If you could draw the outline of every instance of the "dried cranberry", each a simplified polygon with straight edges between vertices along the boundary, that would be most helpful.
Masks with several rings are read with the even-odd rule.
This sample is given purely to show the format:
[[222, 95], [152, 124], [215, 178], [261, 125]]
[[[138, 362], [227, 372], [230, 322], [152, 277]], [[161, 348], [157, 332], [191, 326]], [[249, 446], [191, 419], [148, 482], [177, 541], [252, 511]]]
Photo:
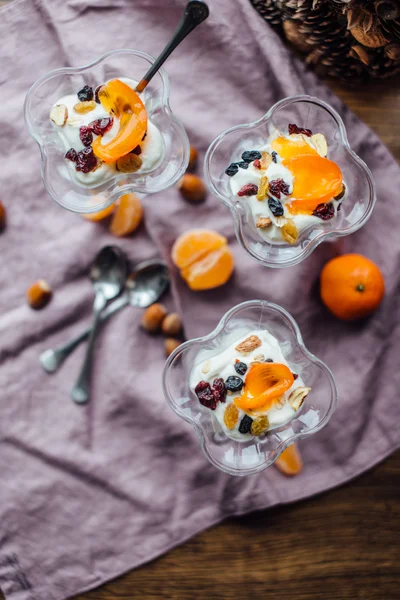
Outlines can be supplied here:
[[299, 376], [298, 374], [294, 373], [292, 373], [292, 374], [294, 378], [294, 380], [297, 380]]
[[284, 209], [282, 203], [278, 200], [274, 198], [270, 197], [268, 199], [268, 205], [271, 211], [274, 216], [279, 217], [284, 215]]
[[88, 147], [79, 152], [77, 156], [76, 166], [76, 170], [85, 173], [92, 171], [97, 165], [97, 160], [92, 148]]
[[93, 96], [94, 96], [93, 92], [93, 88], [87, 85], [86, 85], [77, 93], [78, 99], [82, 102], [89, 101], [93, 100]]
[[239, 375], [243, 375], [246, 373], [247, 369], [248, 368], [246, 364], [242, 362], [239, 362], [235, 364], [234, 367], [236, 371]]
[[257, 194], [258, 192], [258, 186], [250, 183], [245, 185], [239, 190], [237, 195], [241, 197], [244, 196], [252, 196]]
[[257, 160], [254, 160], [253, 165], [255, 168], [260, 169], [261, 169], [261, 161], [259, 159], [255, 159]]
[[98, 119], [93, 121], [89, 123], [89, 127], [95, 135], [103, 135], [112, 127], [113, 123], [113, 118], [111, 117], [103, 117], [105, 118]]
[[332, 203], [324, 204], [326, 203], [320, 203], [313, 212], [312, 214], [317, 217], [323, 220], [328, 220], [332, 219], [335, 215], [335, 209]]
[[211, 410], [215, 410], [217, 402], [212, 391], [209, 383], [205, 381], [200, 381], [195, 388], [195, 393], [198, 398], [200, 403], [204, 406], [211, 409]]
[[275, 163], [279, 162], [278, 161], [278, 155], [276, 151], [273, 151], [271, 152], [272, 160]]
[[86, 147], [90, 146], [93, 140], [93, 135], [90, 127], [86, 126], [81, 126], [79, 132], [80, 139], [85, 147]]
[[252, 422], [253, 424], [253, 419], [247, 415], [245, 415], [242, 419], [239, 426], [239, 432], [243, 434], [245, 434], [249, 432], [251, 428]]
[[287, 196], [289, 193], [289, 185], [285, 183], [283, 179], [277, 179], [269, 182], [269, 188], [268, 188], [270, 193], [277, 198], [280, 199], [281, 195], [281, 193]]
[[214, 397], [216, 401], [225, 402], [227, 391], [225, 387], [224, 382], [222, 378], [216, 378], [213, 382], [212, 389]]
[[140, 145], [137, 145], [132, 151], [131, 149], [131, 153], [138, 155], [140, 155], [142, 153], [142, 149], [141, 149]]
[[230, 177], [235, 176], [233, 175], [237, 174], [239, 167], [237, 163], [231, 163], [225, 171], [226, 174]]
[[94, 93], [94, 98], [96, 103], [99, 104], [101, 103], [99, 97], [99, 93], [100, 89], [104, 86], [103, 85], [102, 83], [101, 85], [97, 86]]
[[262, 157], [261, 153], [258, 151], [244, 151], [241, 156], [242, 160], [249, 163], [257, 159], [261, 159]]
[[295, 124], [289, 124], [288, 127], [289, 134], [303, 134], [309, 137], [313, 136], [312, 135], [312, 131], [309, 129], [307, 129], [299, 127]]
[[71, 148], [66, 152], [65, 157], [65, 158], [74, 162], [76, 162], [78, 157], [78, 155], [75, 149], [73, 148]]

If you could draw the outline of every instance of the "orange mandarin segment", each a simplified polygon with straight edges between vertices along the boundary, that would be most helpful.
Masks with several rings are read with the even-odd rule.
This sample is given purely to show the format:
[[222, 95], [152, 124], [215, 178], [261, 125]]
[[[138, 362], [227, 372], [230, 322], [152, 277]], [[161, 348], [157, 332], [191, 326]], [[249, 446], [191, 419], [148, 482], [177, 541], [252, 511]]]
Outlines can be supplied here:
[[94, 154], [101, 160], [106, 163], [114, 162], [120, 157], [127, 154], [140, 143], [147, 129], [147, 115], [145, 107], [142, 101], [136, 92], [129, 86], [118, 79], [114, 79], [109, 82], [100, 89], [98, 93], [99, 98], [102, 105], [108, 112], [116, 117], [120, 120], [118, 134], [109, 142], [102, 145], [102, 137], [98, 136], [94, 141], [92, 145]]
[[289, 209], [292, 214], [297, 214], [301, 213], [310, 214], [321, 203], [327, 202], [340, 193], [343, 184], [341, 171], [337, 164], [330, 160], [319, 156], [300, 155], [296, 157], [283, 161], [283, 165], [288, 168], [294, 177], [292, 197]]
[[291, 387], [294, 381], [294, 377], [291, 371], [286, 365], [275, 363], [258, 363], [251, 366], [246, 377], [242, 396], [234, 400], [237, 407], [245, 411], [247, 411], [264, 406], [267, 410], [272, 407], [274, 401]]
[[143, 217], [143, 208], [141, 202], [134, 193], [128, 193], [121, 196], [118, 201], [117, 206], [112, 218], [109, 229], [112, 234], [118, 237], [122, 237], [130, 234], [137, 229]]
[[181, 275], [188, 285], [193, 290], [200, 290], [211, 289], [222, 285], [227, 282], [233, 272], [234, 264], [233, 257], [227, 245], [208, 253], [204, 256], [189, 266], [181, 270]]
[[282, 453], [274, 463], [279, 470], [284, 474], [289, 476], [293, 476], [302, 471], [303, 465], [302, 459], [300, 454], [297, 448], [296, 444], [292, 444], [282, 452]]
[[276, 151], [283, 160], [287, 160], [299, 155], [318, 155], [317, 151], [313, 148], [300, 136], [286, 138], [281, 135], [272, 141], [271, 146], [274, 151]]
[[182, 234], [175, 242], [172, 249], [172, 259], [174, 263], [178, 268], [182, 269], [197, 261], [208, 253], [218, 249], [227, 244], [227, 239], [215, 231], [203, 229], [193, 229]]
[[113, 213], [115, 206], [116, 205], [112, 204], [111, 205], [99, 211], [94, 213], [82, 214], [82, 217], [86, 219], [87, 220], [94, 222], [98, 222], [104, 219], [105, 219]]

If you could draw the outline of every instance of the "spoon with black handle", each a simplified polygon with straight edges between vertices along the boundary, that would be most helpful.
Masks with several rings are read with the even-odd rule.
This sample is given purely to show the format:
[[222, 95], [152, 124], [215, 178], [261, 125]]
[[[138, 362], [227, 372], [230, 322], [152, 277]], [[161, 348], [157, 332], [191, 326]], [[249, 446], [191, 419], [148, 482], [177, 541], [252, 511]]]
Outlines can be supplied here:
[[209, 9], [206, 3], [201, 0], [190, 0], [187, 5], [184, 13], [178, 25], [176, 30], [171, 39], [136, 87], [136, 92], [142, 92], [166, 60], [177, 46], [184, 40], [186, 36], [205, 20], [209, 17]]

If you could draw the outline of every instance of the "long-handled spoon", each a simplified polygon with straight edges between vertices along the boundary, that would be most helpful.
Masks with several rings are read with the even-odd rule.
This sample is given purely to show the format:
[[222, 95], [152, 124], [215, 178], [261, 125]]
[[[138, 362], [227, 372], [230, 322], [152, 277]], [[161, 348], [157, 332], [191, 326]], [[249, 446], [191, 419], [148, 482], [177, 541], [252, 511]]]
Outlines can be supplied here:
[[101, 312], [105, 307], [108, 301], [119, 295], [126, 281], [127, 273], [127, 260], [122, 251], [115, 247], [111, 246], [106, 246], [97, 255], [91, 270], [90, 275], [95, 293], [95, 298], [93, 308], [93, 324], [89, 339], [85, 357], [79, 377], [71, 393], [72, 399], [78, 403], [86, 403], [89, 399], [91, 366], [95, 340], [99, 325]]
[[[137, 265], [134, 271], [127, 279], [125, 293], [108, 305], [102, 312], [100, 317], [101, 323], [121, 309], [129, 304], [135, 307], [145, 308], [158, 300], [168, 288], [169, 284], [169, 276], [167, 266], [164, 262], [155, 259], [141, 262]], [[86, 330], [68, 342], [58, 348], [45, 350], [39, 357], [41, 365], [46, 372], [50, 373], [54, 373], [77, 346], [89, 336], [93, 328], [89, 326]]]
[[161, 53], [141, 80], [136, 87], [136, 92], [142, 92], [172, 52], [183, 40], [183, 39], [209, 16], [209, 7], [201, 0], [190, 0], [187, 5], [184, 13], [172, 37]]

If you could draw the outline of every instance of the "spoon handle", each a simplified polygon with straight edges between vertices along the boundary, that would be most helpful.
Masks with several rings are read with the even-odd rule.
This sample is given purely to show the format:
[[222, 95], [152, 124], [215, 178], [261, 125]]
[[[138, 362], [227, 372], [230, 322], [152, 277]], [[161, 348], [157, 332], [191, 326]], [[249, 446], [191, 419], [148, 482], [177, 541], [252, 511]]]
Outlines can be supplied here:
[[[67, 357], [72, 353], [75, 348], [89, 336], [92, 330], [92, 326], [89, 326], [78, 335], [59, 347], [54, 349], [48, 349], [41, 353], [39, 358], [42, 368], [48, 373], [55, 373]], [[100, 317], [100, 321], [103, 322], [109, 318], [113, 314], [129, 304], [129, 298], [127, 294], [118, 298], [107, 306], [102, 312]]]
[[209, 7], [201, 0], [190, 0], [187, 5], [184, 13], [172, 38], [136, 87], [136, 92], [142, 92], [162, 65], [177, 46], [182, 42], [184, 38], [209, 16]]

